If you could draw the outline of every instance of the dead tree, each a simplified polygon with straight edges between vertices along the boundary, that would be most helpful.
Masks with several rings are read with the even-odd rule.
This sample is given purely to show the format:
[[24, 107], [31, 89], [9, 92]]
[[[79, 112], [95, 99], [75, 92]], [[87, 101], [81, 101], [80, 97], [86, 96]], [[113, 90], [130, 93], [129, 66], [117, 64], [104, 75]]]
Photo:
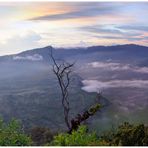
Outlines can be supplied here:
[[69, 119], [69, 113], [70, 109], [69, 98], [68, 88], [70, 83], [70, 77], [71, 79], [70, 75], [72, 71], [72, 67], [74, 66], [74, 62], [73, 64], [70, 64], [64, 61], [56, 62], [58, 61], [54, 58], [53, 53], [53, 52], [51, 49], [51, 58], [53, 62], [53, 71], [56, 76], [58, 80], [59, 85], [61, 90], [62, 96], [62, 105], [64, 110], [64, 114], [65, 122], [69, 130], [71, 129], [71, 125]]
[[81, 123], [86, 120], [90, 117], [92, 116], [102, 107], [99, 102], [99, 98], [101, 97], [101, 93], [98, 94], [97, 98], [97, 102], [88, 109], [82, 113], [77, 115], [75, 118], [70, 119], [69, 115], [70, 107], [69, 96], [68, 89], [70, 84], [72, 68], [74, 66], [74, 62], [73, 64], [68, 63], [63, 60], [56, 60], [54, 56], [53, 57], [53, 52], [51, 49], [51, 58], [53, 62], [53, 71], [56, 76], [58, 80], [59, 85], [61, 90], [62, 96], [62, 105], [64, 110], [64, 114], [65, 122], [68, 128], [68, 133], [70, 133], [74, 130], [77, 130]]

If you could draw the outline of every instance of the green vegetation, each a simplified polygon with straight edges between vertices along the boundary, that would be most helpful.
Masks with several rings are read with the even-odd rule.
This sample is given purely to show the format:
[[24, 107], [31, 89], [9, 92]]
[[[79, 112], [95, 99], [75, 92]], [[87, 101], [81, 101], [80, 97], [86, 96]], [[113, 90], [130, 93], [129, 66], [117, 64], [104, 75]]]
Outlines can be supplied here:
[[112, 131], [105, 133], [101, 136], [97, 136], [97, 134], [93, 132], [91, 133], [87, 130], [86, 126], [80, 126], [78, 130], [77, 131], [73, 131], [72, 134], [68, 134], [66, 133], [60, 134], [54, 137], [54, 140], [49, 144], [48, 145], [67, 146], [147, 146], [148, 144], [148, 127], [144, 126], [143, 124], [135, 125], [130, 124], [125, 122], [125, 123], [118, 127], [114, 132]]
[[97, 103], [98, 104], [96, 104], [92, 106], [91, 106], [89, 110], [90, 114], [94, 115], [101, 107], [101, 105]]
[[19, 122], [15, 120], [11, 120], [8, 124], [5, 124], [1, 118], [0, 120], [0, 146], [28, 146], [32, 144], [31, 139], [31, 138], [23, 133], [20, 126]]
[[48, 142], [53, 140], [54, 135], [56, 135], [56, 133], [51, 132], [49, 128], [41, 127], [35, 127], [33, 128], [32, 128], [30, 132], [31, 138], [33, 142], [33, 145], [37, 146], [41, 146], [45, 144], [45, 143], [49, 143]]
[[126, 122], [125, 123], [118, 127], [117, 131], [113, 135], [110, 143], [113, 145], [131, 146], [147, 146], [148, 144], [148, 127], [146, 127], [142, 124], [137, 125], [133, 125]]
[[97, 135], [94, 131], [92, 132], [89, 131], [86, 126], [83, 125], [79, 127], [79, 129], [74, 131], [73, 130], [71, 134], [66, 133], [68, 132], [62, 133], [53, 133], [47, 128], [41, 127], [37, 127], [33, 128], [30, 132], [30, 136], [29, 136], [21, 130], [21, 127], [18, 121], [13, 119], [9, 123], [5, 124], [1, 118], [0, 121], [0, 146], [29, 146], [33, 145], [52, 146], [148, 146], [148, 126], [143, 125], [145, 124], [140, 124], [134, 125], [126, 122], [121, 125], [113, 131], [106, 131], [108, 132], [101, 134], [103, 135]]
[[84, 126], [80, 126], [78, 130], [77, 131], [73, 131], [72, 134], [64, 133], [60, 133], [59, 135], [55, 136], [53, 141], [49, 144], [50, 146], [50, 144], [56, 146], [82, 146], [89, 145], [89, 143], [94, 142], [98, 139], [96, 139], [96, 134], [94, 133], [89, 133], [87, 132], [87, 128]]

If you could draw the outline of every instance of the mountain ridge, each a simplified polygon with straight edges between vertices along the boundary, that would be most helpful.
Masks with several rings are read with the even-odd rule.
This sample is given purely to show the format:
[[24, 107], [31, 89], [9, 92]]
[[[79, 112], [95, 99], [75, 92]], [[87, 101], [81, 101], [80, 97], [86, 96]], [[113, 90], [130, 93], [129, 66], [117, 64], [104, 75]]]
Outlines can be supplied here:
[[[92, 93], [103, 89], [103, 96], [112, 103], [100, 113], [97, 114], [93, 120], [89, 120], [91, 128], [95, 128], [97, 126], [102, 128], [97, 130], [105, 130], [105, 128], [109, 128], [111, 124], [124, 119], [139, 121], [140, 116], [144, 117], [143, 123], [147, 116], [147, 90], [148, 84], [147, 80], [148, 66], [148, 47], [146, 47], [135, 45], [118, 45], [116, 46], [100, 46], [84, 48], [76, 48], [59, 50], [50, 46], [35, 49], [22, 52], [12, 55], [0, 57], [0, 82], [1, 80], [0, 89], [0, 102], [1, 106], [0, 111], [1, 115], [7, 120], [13, 117], [21, 120], [25, 126], [29, 128], [38, 125], [50, 126], [53, 129], [64, 129], [65, 125], [63, 119], [62, 108], [60, 100], [60, 92], [56, 78], [52, 70], [52, 65], [50, 57], [50, 51], [52, 48], [55, 59], [63, 59], [71, 63], [75, 61], [74, 70], [74, 77], [73, 77], [70, 89], [70, 96], [72, 112], [72, 116], [74, 116], [78, 113], [80, 113], [96, 101], [96, 94]], [[87, 87], [88, 92], [82, 89], [83, 86]], [[88, 83], [85, 85], [83, 80]], [[124, 88], [119, 86], [123, 86], [128, 85]], [[130, 115], [126, 116], [127, 111]], [[134, 111], [134, 116], [131, 115]], [[141, 99], [139, 101], [139, 95]], [[57, 116], [55, 117], [55, 112]], [[137, 116], [135, 120], [135, 115]]]
[[4, 55], [0, 56], [1, 59], [1, 57], [12, 56], [26, 54], [26, 53], [38, 51], [43, 50], [44, 52], [44, 50], [46, 51], [47, 49], [51, 49], [51, 48], [57, 51], [58, 49], [58, 51], [61, 50], [67, 50], [65, 51], [72, 50], [85, 50], [83, 51], [89, 50], [93, 48], [96, 48], [94, 49], [99, 48], [99, 49], [102, 48], [100, 49], [104, 48], [102, 49], [108, 48], [112, 48], [127, 47], [138, 47], [147, 48], [148, 50], [148, 46], [146, 46], [135, 44], [124, 44], [122, 45], [118, 44], [120, 45], [115, 45], [107, 46], [103, 45], [105, 46], [101, 45], [92, 46], [84, 47], [74, 47], [76, 48], [72, 47], [66, 48], [62, 47], [56, 48], [49, 45], [50, 46], [46, 46], [39, 48], [35, 48], [27, 50], [13, 54]]

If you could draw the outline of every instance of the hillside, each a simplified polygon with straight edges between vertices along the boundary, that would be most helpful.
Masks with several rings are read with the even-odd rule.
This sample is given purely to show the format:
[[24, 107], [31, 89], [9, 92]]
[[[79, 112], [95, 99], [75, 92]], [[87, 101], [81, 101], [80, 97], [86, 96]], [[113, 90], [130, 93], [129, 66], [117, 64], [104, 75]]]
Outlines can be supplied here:
[[[87, 121], [92, 129], [101, 127], [101, 130], [105, 130], [123, 121], [141, 122], [148, 123], [147, 114], [147, 108], [148, 104], [147, 100], [148, 76], [147, 77], [148, 69], [146, 63], [148, 59], [148, 47], [130, 44], [132, 45], [102, 46], [83, 48], [62, 49], [64, 48], [54, 49], [53, 47], [54, 56], [58, 59], [64, 59], [70, 62], [76, 62], [74, 69], [73, 81], [72, 81], [70, 89], [70, 98], [71, 102], [72, 116], [80, 112], [81, 112], [91, 104], [95, 102], [96, 96], [96, 92], [102, 91], [105, 98], [101, 102], [108, 105], [92, 119]], [[65, 129], [65, 125], [63, 119], [63, 114], [60, 99], [60, 93], [56, 79], [51, 69], [50, 51], [52, 47], [48, 45], [47, 47], [30, 50], [14, 55], [2, 56], [0, 58], [0, 102], [0, 112], [4, 119], [8, 121], [10, 118], [14, 117], [21, 120], [25, 127], [28, 128], [38, 125], [50, 127], [55, 130], [60, 129]]]

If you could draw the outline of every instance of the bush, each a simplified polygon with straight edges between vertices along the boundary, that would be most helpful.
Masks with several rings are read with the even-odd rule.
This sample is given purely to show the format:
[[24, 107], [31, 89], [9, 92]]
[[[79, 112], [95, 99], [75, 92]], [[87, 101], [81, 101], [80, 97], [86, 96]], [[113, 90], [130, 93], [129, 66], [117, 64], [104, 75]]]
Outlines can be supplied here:
[[108, 145], [120, 146], [118, 145], [123, 146], [147, 146], [148, 144], [148, 127], [144, 126], [144, 124], [135, 125], [131, 124], [130, 124], [127, 122], [124, 123], [117, 128], [115, 132], [107, 132], [109, 133], [103, 136], [102, 135], [102, 139], [104, 139], [107, 143], [111, 143]]
[[121, 125], [116, 129], [113, 131], [109, 131], [102, 136], [97, 137], [97, 136], [94, 132], [92, 133], [88, 133], [86, 126], [80, 126], [78, 130], [77, 131], [73, 131], [72, 134], [64, 133], [58, 135], [54, 137], [54, 140], [49, 144], [47, 145], [66, 146], [148, 146], [148, 127], [144, 126], [143, 124], [135, 125], [125, 122], [125, 123]]
[[5, 124], [1, 118], [0, 120], [0, 146], [27, 146], [31, 145], [31, 138], [24, 134], [21, 130], [21, 128], [19, 122], [15, 120], [11, 120], [8, 124]]
[[64, 146], [86, 146], [90, 145], [90, 144], [95, 142], [97, 139], [97, 137], [95, 133], [88, 133], [86, 126], [80, 126], [78, 130], [77, 131], [73, 131], [71, 134], [65, 133], [60, 134], [54, 137], [54, 140], [48, 145]]
[[95, 140], [97, 141], [91, 142], [87, 145], [89, 146], [110, 146], [110, 143], [102, 139], [98, 140]]
[[113, 142], [114, 143], [118, 145], [129, 146], [140, 146], [147, 145], [148, 143], [146, 141], [147, 138], [145, 137], [148, 136], [148, 131], [146, 134], [146, 128], [143, 124], [135, 125], [135, 126], [130, 124], [126, 122], [127, 123], [122, 124], [124, 125], [119, 126], [119, 127], [116, 134], [115, 134]]
[[32, 128], [30, 133], [31, 135], [32, 141], [33, 139], [33, 144], [39, 146], [44, 145], [46, 143], [51, 141], [52, 139], [53, 141], [53, 135], [54, 137], [55, 133], [51, 133], [51, 132], [48, 128], [40, 127], [36, 127]]

